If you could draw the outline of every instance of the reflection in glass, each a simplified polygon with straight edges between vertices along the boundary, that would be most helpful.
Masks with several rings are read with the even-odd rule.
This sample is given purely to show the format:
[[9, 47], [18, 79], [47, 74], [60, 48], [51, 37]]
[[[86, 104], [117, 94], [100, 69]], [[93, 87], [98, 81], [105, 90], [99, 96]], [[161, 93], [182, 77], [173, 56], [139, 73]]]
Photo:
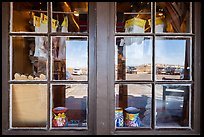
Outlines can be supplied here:
[[55, 36], [57, 37], [52, 37], [52, 47], [53, 71], [53, 79], [56, 80], [87, 80], [88, 72], [88, 38], [86, 37], [59, 37]]
[[55, 32], [87, 32], [88, 30], [88, 2], [52, 2], [53, 12], [53, 22], [52, 22], [54, 26], [52, 31]]
[[[52, 88], [52, 92], [53, 106], [52, 111], [53, 115], [52, 120], [52, 126], [55, 127], [86, 127], [87, 125], [87, 99], [88, 85], [80, 84], [68, 84], [66, 85], [53, 85]], [[64, 120], [64, 121], [60, 121], [59, 117], [63, 118], [60, 120]]]
[[13, 15], [11, 27], [13, 32], [47, 32], [47, 2], [13, 2]]
[[157, 14], [155, 31], [158, 32], [179, 33], [189, 33], [190, 31], [190, 3], [188, 2], [156, 2], [156, 10]]
[[48, 43], [47, 45], [48, 38], [46, 37], [36, 36], [34, 37], [12, 37], [12, 51], [13, 49], [12, 58], [12, 79], [19, 80], [44, 80], [48, 77], [46, 77], [47, 69], [47, 65], [48, 47]]
[[48, 99], [47, 96], [47, 85], [39, 84], [38, 85], [34, 84], [13, 84], [12, 86], [11, 84], [12, 92], [12, 127], [46, 127], [47, 121], [47, 114], [48, 110], [47, 103]]
[[156, 126], [159, 127], [185, 127], [189, 126], [189, 99], [190, 85], [178, 85], [164, 84], [162, 85], [156, 85], [155, 89], [156, 97]]
[[179, 38], [161, 37], [157, 37], [155, 43], [155, 54], [156, 74], [156, 79], [159, 80], [190, 80], [190, 43], [191, 43], [189, 38]]
[[148, 20], [151, 19], [151, 2], [117, 2], [117, 17], [116, 32], [136, 33], [140, 33], [151, 32], [151, 28], [149, 23]]
[[126, 36], [128, 37], [117, 37], [116, 39], [115, 52], [115, 79], [118, 80], [151, 80], [152, 68], [151, 70], [152, 62], [152, 38], [150, 37], [144, 37], [140, 36], [130, 37]]
[[118, 127], [150, 127], [151, 111], [151, 104], [152, 96], [151, 92], [152, 90], [152, 86], [149, 84], [116, 84], [115, 87], [115, 113], [115, 126]]

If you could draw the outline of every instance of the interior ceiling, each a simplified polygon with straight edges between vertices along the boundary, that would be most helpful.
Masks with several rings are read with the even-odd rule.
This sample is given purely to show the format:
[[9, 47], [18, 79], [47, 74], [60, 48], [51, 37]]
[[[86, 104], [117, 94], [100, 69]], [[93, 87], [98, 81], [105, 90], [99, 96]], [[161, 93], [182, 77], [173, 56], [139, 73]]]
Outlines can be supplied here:
[[[141, 10], [143, 8], [150, 8], [150, 2], [117, 2], [117, 12], [129, 12], [133, 10], [133, 9], [137, 11]], [[47, 2], [14, 2], [14, 10], [23, 10], [21, 9], [28, 10], [39, 10], [39, 9], [43, 10], [47, 10]], [[88, 13], [88, 2], [66, 2], [69, 5], [72, 11], [76, 10], [80, 12], [84, 12]], [[65, 2], [52, 2], [53, 8], [54, 9], [58, 9], [59, 11], [63, 11], [60, 5], [63, 5]]]
[[[47, 2], [14, 2], [13, 6], [14, 8], [14, 10], [47, 10]], [[80, 12], [84, 12], [88, 13], [88, 2], [66, 2], [70, 7], [72, 11], [75, 11], [76, 10]], [[66, 4], [63, 2], [53, 2], [53, 10], [58, 11], [63, 11], [63, 8], [62, 10], [61, 5]]]
[[[117, 2], [117, 12], [129, 12], [135, 9], [136, 11], [141, 9], [142, 8], [146, 7], [150, 7], [150, 2]], [[47, 10], [47, 2], [14, 2], [14, 11], [15, 9], [20, 10], [22, 9], [27, 10], [39, 10], [39, 9], [43, 10]], [[85, 13], [84, 12], [88, 13], [88, 2], [66, 2], [67, 3], [70, 7], [72, 11], [77, 11], [81, 12]], [[56, 2], [52, 2], [53, 8], [53, 10], [57, 11], [63, 11], [63, 9], [61, 7], [65, 2]]]
[[84, 12], [88, 13], [88, 2], [69, 2], [71, 9], [76, 10], [80, 12]]
[[131, 3], [129, 2], [117, 2], [117, 12], [124, 12], [124, 10], [127, 11], [131, 11]]
[[117, 2], [117, 12], [129, 12], [133, 11], [133, 10], [137, 12], [141, 10], [142, 9], [149, 8], [150, 10], [150, 4], [151, 6], [150, 2]]

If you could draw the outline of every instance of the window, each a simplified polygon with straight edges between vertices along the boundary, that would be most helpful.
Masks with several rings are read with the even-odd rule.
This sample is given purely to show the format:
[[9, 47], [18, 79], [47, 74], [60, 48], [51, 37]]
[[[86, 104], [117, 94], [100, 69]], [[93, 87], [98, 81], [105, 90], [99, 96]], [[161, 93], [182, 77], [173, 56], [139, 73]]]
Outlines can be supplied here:
[[6, 6], [10, 8], [9, 15], [10, 25], [8, 33], [9, 37], [9, 64], [8, 95], [9, 99], [8, 128], [9, 129], [15, 132], [24, 129], [53, 130], [53, 133], [60, 129], [64, 130], [65, 134], [67, 130], [81, 130], [81, 134], [88, 132], [91, 125], [88, 121], [91, 112], [89, 112], [89, 88], [91, 87], [89, 74], [90, 67], [90, 57], [93, 53], [89, 53], [89, 50], [92, 45], [89, 39], [89, 2], [52, 2], [11, 2]]
[[200, 20], [200, 3], [194, 2], [98, 2], [2, 2], [2, 9], [3, 16], [2, 25], [2, 54], [2, 69], [3, 78], [2, 85], [2, 106], [3, 134], [46, 134], [50, 135], [89, 134], [168, 134], [200, 134], [200, 78], [201, 67]]
[[115, 94], [115, 127], [118, 132], [122, 131], [125, 129], [137, 130], [142, 129], [192, 129], [192, 112], [193, 100], [192, 95], [195, 94], [193, 74], [193, 61], [194, 35], [192, 28], [192, 3], [186, 2], [158, 2], [154, 3], [146, 2], [116, 2], [116, 13], [115, 17], [116, 22], [115, 31]]

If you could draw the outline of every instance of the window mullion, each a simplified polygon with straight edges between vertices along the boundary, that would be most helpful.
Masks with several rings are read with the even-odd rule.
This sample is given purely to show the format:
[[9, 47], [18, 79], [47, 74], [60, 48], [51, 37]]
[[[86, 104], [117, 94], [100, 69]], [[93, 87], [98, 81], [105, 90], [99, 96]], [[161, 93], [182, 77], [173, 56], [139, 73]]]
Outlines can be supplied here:
[[48, 15], [48, 46], [49, 44], [48, 49], [48, 55], [47, 66], [48, 64], [47, 71], [47, 84], [48, 100], [48, 112], [49, 112], [47, 117], [49, 122], [47, 122], [48, 124], [47, 126], [49, 127], [47, 127], [49, 130], [52, 122], [52, 114], [51, 109], [52, 105], [51, 101], [52, 102], [50, 95], [51, 95], [51, 89], [50, 80], [52, 71], [50, 70], [52, 70], [51, 67], [52, 66], [51, 63], [52, 63], [51, 60], [51, 51], [52, 47], [51, 42], [51, 36], [50, 34], [52, 30], [51, 27], [52, 29], [52, 22], [51, 24], [52, 20], [51, 21], [52, 17], [52, 6], [51, 2], [49, 2], [47, 3]]
[[156, 4], [157, 3], [153, 2], [151, 4], [151, 16], [153, 21], [151, 22], [152, 24], [151, 23], [152, 27], [151, 26], [152, 30], [151, 30], [153, 34], [152, 41], [152, 47], [153, 45], [152, 50], [152, 78], [153, 82], [152, 87], [152, 105], [151, 109], [152, 107], [151, 124], [151, 128], [154, 129], [155, 129], [155, 114], [156, 110], [155, 103], [155, 73], [156, 75], [155, 70], [155, 25], [156, 9]]

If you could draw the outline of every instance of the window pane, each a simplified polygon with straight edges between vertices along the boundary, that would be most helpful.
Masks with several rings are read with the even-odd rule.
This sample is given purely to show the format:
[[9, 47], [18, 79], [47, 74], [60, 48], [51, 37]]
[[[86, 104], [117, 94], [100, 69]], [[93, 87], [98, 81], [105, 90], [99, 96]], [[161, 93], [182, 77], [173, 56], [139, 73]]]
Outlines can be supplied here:
[[12, 51], [13, 49], [12, 58], [12, 79], [17, 80], [44, 80], [48, 77], [46, 77], [47, 71], [47, 63], [48, 49], [48, 45], [47, 43], [48, 39], [47, 37], [43, 37], [38, 36], [34, 37], [12, 37]]
[[157, 15], [156, 22], [155, 31], [158, 32], [176, 33], [189, 33], [190, 31], [190, 3], [188, 2], [157, 2], [156, 5], [156, 10], [158, 17]]
[[116, 28], [116, 32], [136, 33], [140, 33], [151, 32], [151, 28], [148, 20], [152, 19], [151, 18], [151, 2], [117, 2], [117, 17]]
[[12, 31], [15, 32], [46, 32], [48, 31], [47, 26], [48, 22], [47, 24], [47, 4], [46, 2], [13, 2], [13, 9], [12, 18]]
[[47, 106], [47, 95], [48, 97], [47, 90], [47, 85], [39, 84], [38, 85], [34, 84], [13, 84], [11, 85], [12, 97], [12, 127], [46, 127], [47, 121], [47, 111], [48, 113]]
[[87, 104], [88, 98], [87, 100], [88, 93], [87, 95], [88, 89], [88, 85], [84, 84], [68, 84], [66, 85], [53, 85], [52, 88], [52, 92], [53, 106], [52, 111], [53, 115], [52, 120], [52, 126], [55, 127], [59, 128], [60, 127], [87, 127]]
[[52, 2], [53, 10], [53, 23], [55, 27], [54, 26], [53, 32], [87, 32], [88, 30], [88, 2]]
[[190, 71], [190, 60], [191, 54], [190, 50], [191, 42], [190, 38], [180, 38], [160, 37], [156, 37], [155, 46], [155, 56], [156, 72], [156, 76], [157, 80], [190, 80], [191, 78]]
[[116, 39], [115, 52], [115, 79], [118, 80], [151, 80], [152, 69], [152, 38], [150, 37], [144, 37], [140, 36], [130, 37], [126, 36], [128, 37], [117, 37]]
[[116, 103], [115, 113], [115, 126], [118, 127], [150, 127], [151, 113], [151, 106], [152, 96], [151, 92], [152, 90], [152, 86], [149, 84], [116, 84], [115, 87], [115, 99]]
[[88, 72], [88, 38], [86, 37], [52, 37], [52, 48], [53, 68], [53, 79], [56, 80], [87, 80]]
[[189, 108], [190, 98], [189, 100], [190, 94], [190, 85], [178, 85], [165, 84], [161, 85], [157, 84], [155, 88], [156, 98], [156, 126], [159, 127], [186, 127], [190, 126], [189, 123]]

